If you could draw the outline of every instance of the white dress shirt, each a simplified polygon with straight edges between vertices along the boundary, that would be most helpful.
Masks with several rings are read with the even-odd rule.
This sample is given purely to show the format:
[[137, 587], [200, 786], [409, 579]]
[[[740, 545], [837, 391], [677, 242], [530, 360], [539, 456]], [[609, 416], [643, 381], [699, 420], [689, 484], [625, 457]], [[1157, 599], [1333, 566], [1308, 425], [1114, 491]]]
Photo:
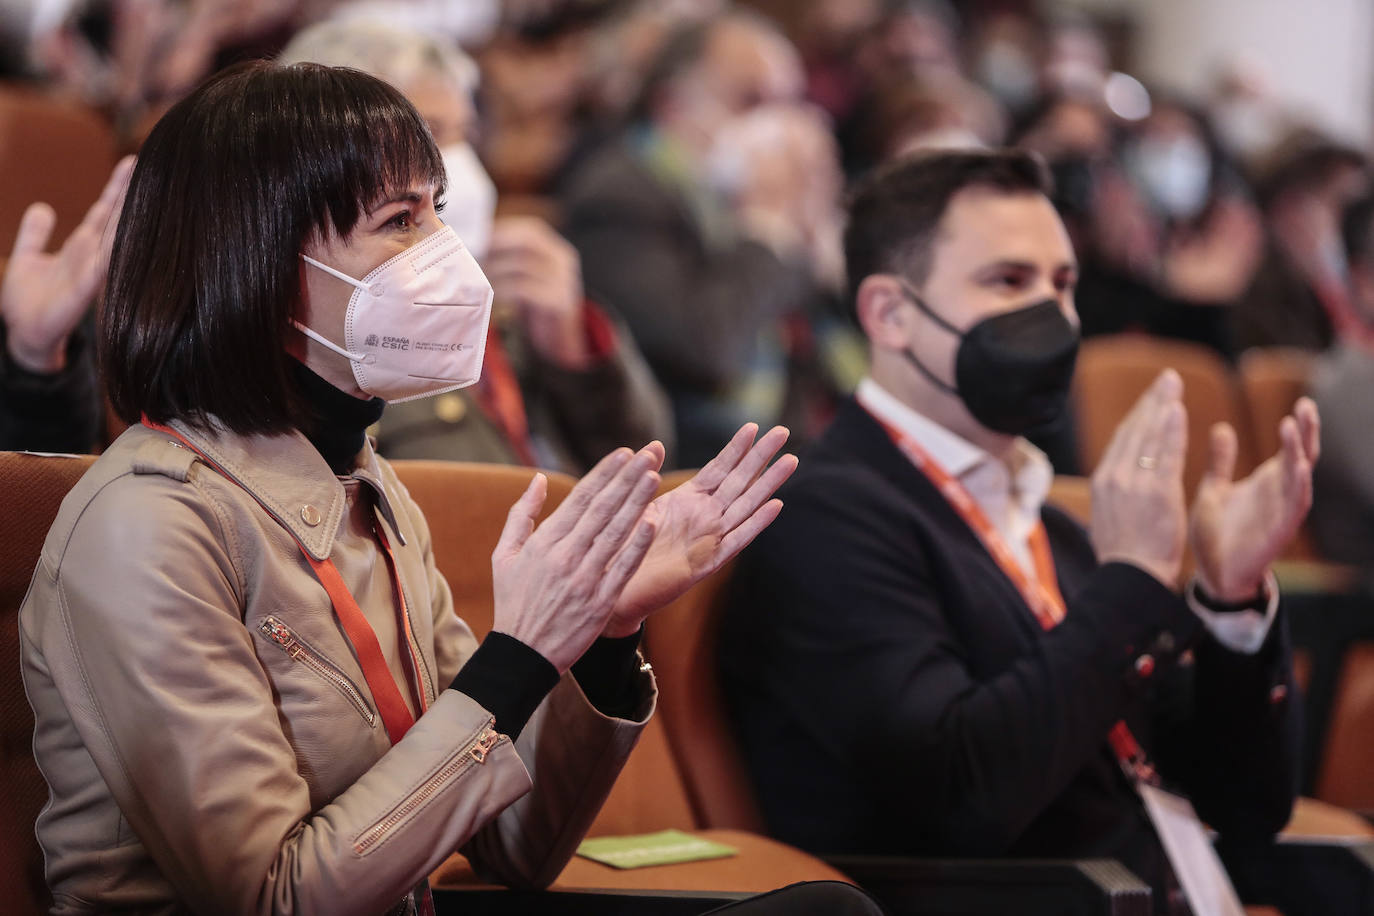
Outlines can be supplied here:
[[[1052, 466], [1043, 452], [1022, 437], [1015, 440], [1007, 464], [911, 408], [869, 377], [864, 377], [855, 391], [856, 401], [877, 418], [912, 439], [952, 477], [964, 487], [1006, 543], [1024, 573], [1035, 583], [1037, 579], [1028, 538], [1039, 521], [1053, 478]], [[1186, 603], [1219, 642], [1234, 651], [1249, 654], [1257, 652], [1265, 640], [1277, 610], [1279, 592], [1271, 577], [1267, 582], [1269, 604], [1263, 613], [1257, 610], [1218, 612], [1208, 609], [1197, 601], [1193, 584], [1185, 591]]]

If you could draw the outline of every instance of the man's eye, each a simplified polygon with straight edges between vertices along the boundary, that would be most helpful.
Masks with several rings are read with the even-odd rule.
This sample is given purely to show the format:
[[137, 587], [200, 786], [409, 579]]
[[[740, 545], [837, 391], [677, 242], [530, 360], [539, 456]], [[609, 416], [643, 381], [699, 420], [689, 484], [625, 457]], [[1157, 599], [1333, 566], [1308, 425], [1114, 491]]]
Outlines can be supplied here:
[[387, 221], [387, 225], [399, 229], [408, 229], [411, 225], [411, 217], [409, 212], [403, 210]]

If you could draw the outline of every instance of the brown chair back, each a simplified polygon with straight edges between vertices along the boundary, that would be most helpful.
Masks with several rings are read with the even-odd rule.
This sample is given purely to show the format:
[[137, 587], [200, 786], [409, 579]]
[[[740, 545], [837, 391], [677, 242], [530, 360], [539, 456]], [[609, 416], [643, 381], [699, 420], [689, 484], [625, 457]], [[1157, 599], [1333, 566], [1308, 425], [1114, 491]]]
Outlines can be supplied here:
[[115, 137], [111, 126], [92, 109], [70, 102], [60, 101], [29, 88], [0, 83], [0, 173], [6, 177], [0, 184], [0, 252], [10, 252], [22, 213], [30, 203], [41, 201], [52, 205], [58, 217], [50, 246], [56, 248], [79, 223], [86, 211], [98, 197], [117, 158]]
[[[1262, 461], [1279, 451], [1280, 443], [1278, 429], [1280, 421], [1291, 412], [1296, 401], [1306, 393], [1313, 362], [1312, 353], [1291, 348], [1260, 348], [1247, 351], [1239, 362], [1240, 383], [1256, 461]], [[1309, 531], [1303, 526], [1284, 555], [1285, 560], [1313, 560], [1319, 557]]]
[[1068, 475], [1055, 475], [1046, 502], [1053, 505], [1066, 513], [1086, 529], [1091, 527], [1091, 507], [1092, 503], [1091, 482], [1088, 478]]
[[[410, 460], [392, 462], [400, 478], [423, 511], [430, 527], [436, 563], [453, 591], [455, 609], [481, 639], [492, 627], [493, 601], [490, 559], [510, 508], [528, 484], [534, 472], [526, 468], [455, 462]], [[642, 833], [672, 827], [688, 829], [694, 826], [691, 808], [660, 717], [655, 716], [641, 734], [640, 740], [589, 833], [593, 835]], [[574, 486], [574, 478], [554, 472], [545, 472], [550, 483], [543, 517], [552, 511]]]
[[[726, 716], [715, 667], [715, 655], [719, 626], [724, 609], [731, 566], [727, 565], [650, 618], [645, 633], [646, 650], [655, 668], [660, 688], [659, 713], [681, 770], [697, 826], [766, 832], [753, 790]], [[694, 471], [682, 471], [664, 475], [664, 492], [690, 479]]]
[[48, 795], [47, 787], [32, 755], [34, 720], [20, 677], [18, 611], [29, 585], [44, 540], [64, 496], [93, 462], [93, 457], [48, 457], [0, 451], [0, 487], [6, 495], [0, 502], [0, 531], [4, 531], [5, 549], [0, 556], [0, 695], [0, 785], [4, 786], [5, 803], [0, 806], [0, 900], [7, 900], [6, 912], [24, 916], [46, 912], [48, 896], [43, 871], [43, 858], [34, 834], [35, 820]]
[[[524, 492], [535, 472], [527, 468], [491, 464], [420, 460], [398, 460], [391, 463], [401, 481], [420, 506], [429, 525], [436, 563], [451, 588], [455, 609], [480, 638], [491, 629], [493, 609], [491, 557], [503, 529], [510, 508]], [[570, 491], [575, 481], [566, 475], [547, 471], [548, 494], [540, 520], [545, 519]]]
[[1374, 814], [1374, 643], [1363, 642], [1350, 645], [1345, 653], [1328, 724], [1328, 733], [1315, 793], [1317, 798], [1343, 807]]
[[1188, 444], [1183, 478], [1190, 500], [1206, 467], [1210, 429], [1215, 422], [1230, 422], [1238, 431], [1237, 474], [1247, 473], [1254, 464], [1248, 425], [1231, 371], [1219, 355], [1199, 344], [1135, 335], [1090, 338], [1082, 343], [1075, 379], [1074, 395], [1080, 454], [1085, 469], [1091, 472], [1105, 451], [1117, 426], [1150, 383], [1167, 367], [1177, 370], [1184, 384], [1183, 400], [1188, 414]]

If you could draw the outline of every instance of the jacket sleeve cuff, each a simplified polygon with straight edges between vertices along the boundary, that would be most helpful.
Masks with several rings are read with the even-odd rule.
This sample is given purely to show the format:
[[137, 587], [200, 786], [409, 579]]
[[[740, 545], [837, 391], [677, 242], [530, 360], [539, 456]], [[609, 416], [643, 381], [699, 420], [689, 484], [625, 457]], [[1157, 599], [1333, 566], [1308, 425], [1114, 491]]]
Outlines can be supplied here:
[[598, 638], [572, 667], [572, 673], [582, 691], [594, 708], [607, 717], [632, 719], [641, 704], [642, 692], [638, 686], [644, 663], [638, 651], [643, 627], [632, 635], [620, 638]]
[[495, 719], [495, 729], [515, 740], [536, 709], [560, 679], [557, 669], [534, 649], [508, 634], [493, 631], [488, 634], [454, 679], [450, 687], [467, 695], [491, 713]]
[[1271, 571], [1266, 576], [1260, 598], [1255, 604], [1263, 603], [1263, 611], [1256, 606], [1222, 609], [1207, 600], [1195, 577], [1188, 586], [1185, 596], [1189, 609], [1199, 618], [1210, 633], [1222, 646], [1238, 653], [1250, 655], [1256, 654], [1264, 644], [1276, 616], [1279, 603], [1279, 591], [1276, 579]]

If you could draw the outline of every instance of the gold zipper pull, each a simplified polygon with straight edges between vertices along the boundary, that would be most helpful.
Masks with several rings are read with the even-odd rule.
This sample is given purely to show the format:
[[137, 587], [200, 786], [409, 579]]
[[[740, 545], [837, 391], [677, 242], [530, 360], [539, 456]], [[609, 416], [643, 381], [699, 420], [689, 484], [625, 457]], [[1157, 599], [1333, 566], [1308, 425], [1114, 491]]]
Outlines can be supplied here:
[[470, 756], [479, 764], [484, 763], [487, 756], [494, 748], [502, 736], [489, 726], [479, 737], [469, 750]]

